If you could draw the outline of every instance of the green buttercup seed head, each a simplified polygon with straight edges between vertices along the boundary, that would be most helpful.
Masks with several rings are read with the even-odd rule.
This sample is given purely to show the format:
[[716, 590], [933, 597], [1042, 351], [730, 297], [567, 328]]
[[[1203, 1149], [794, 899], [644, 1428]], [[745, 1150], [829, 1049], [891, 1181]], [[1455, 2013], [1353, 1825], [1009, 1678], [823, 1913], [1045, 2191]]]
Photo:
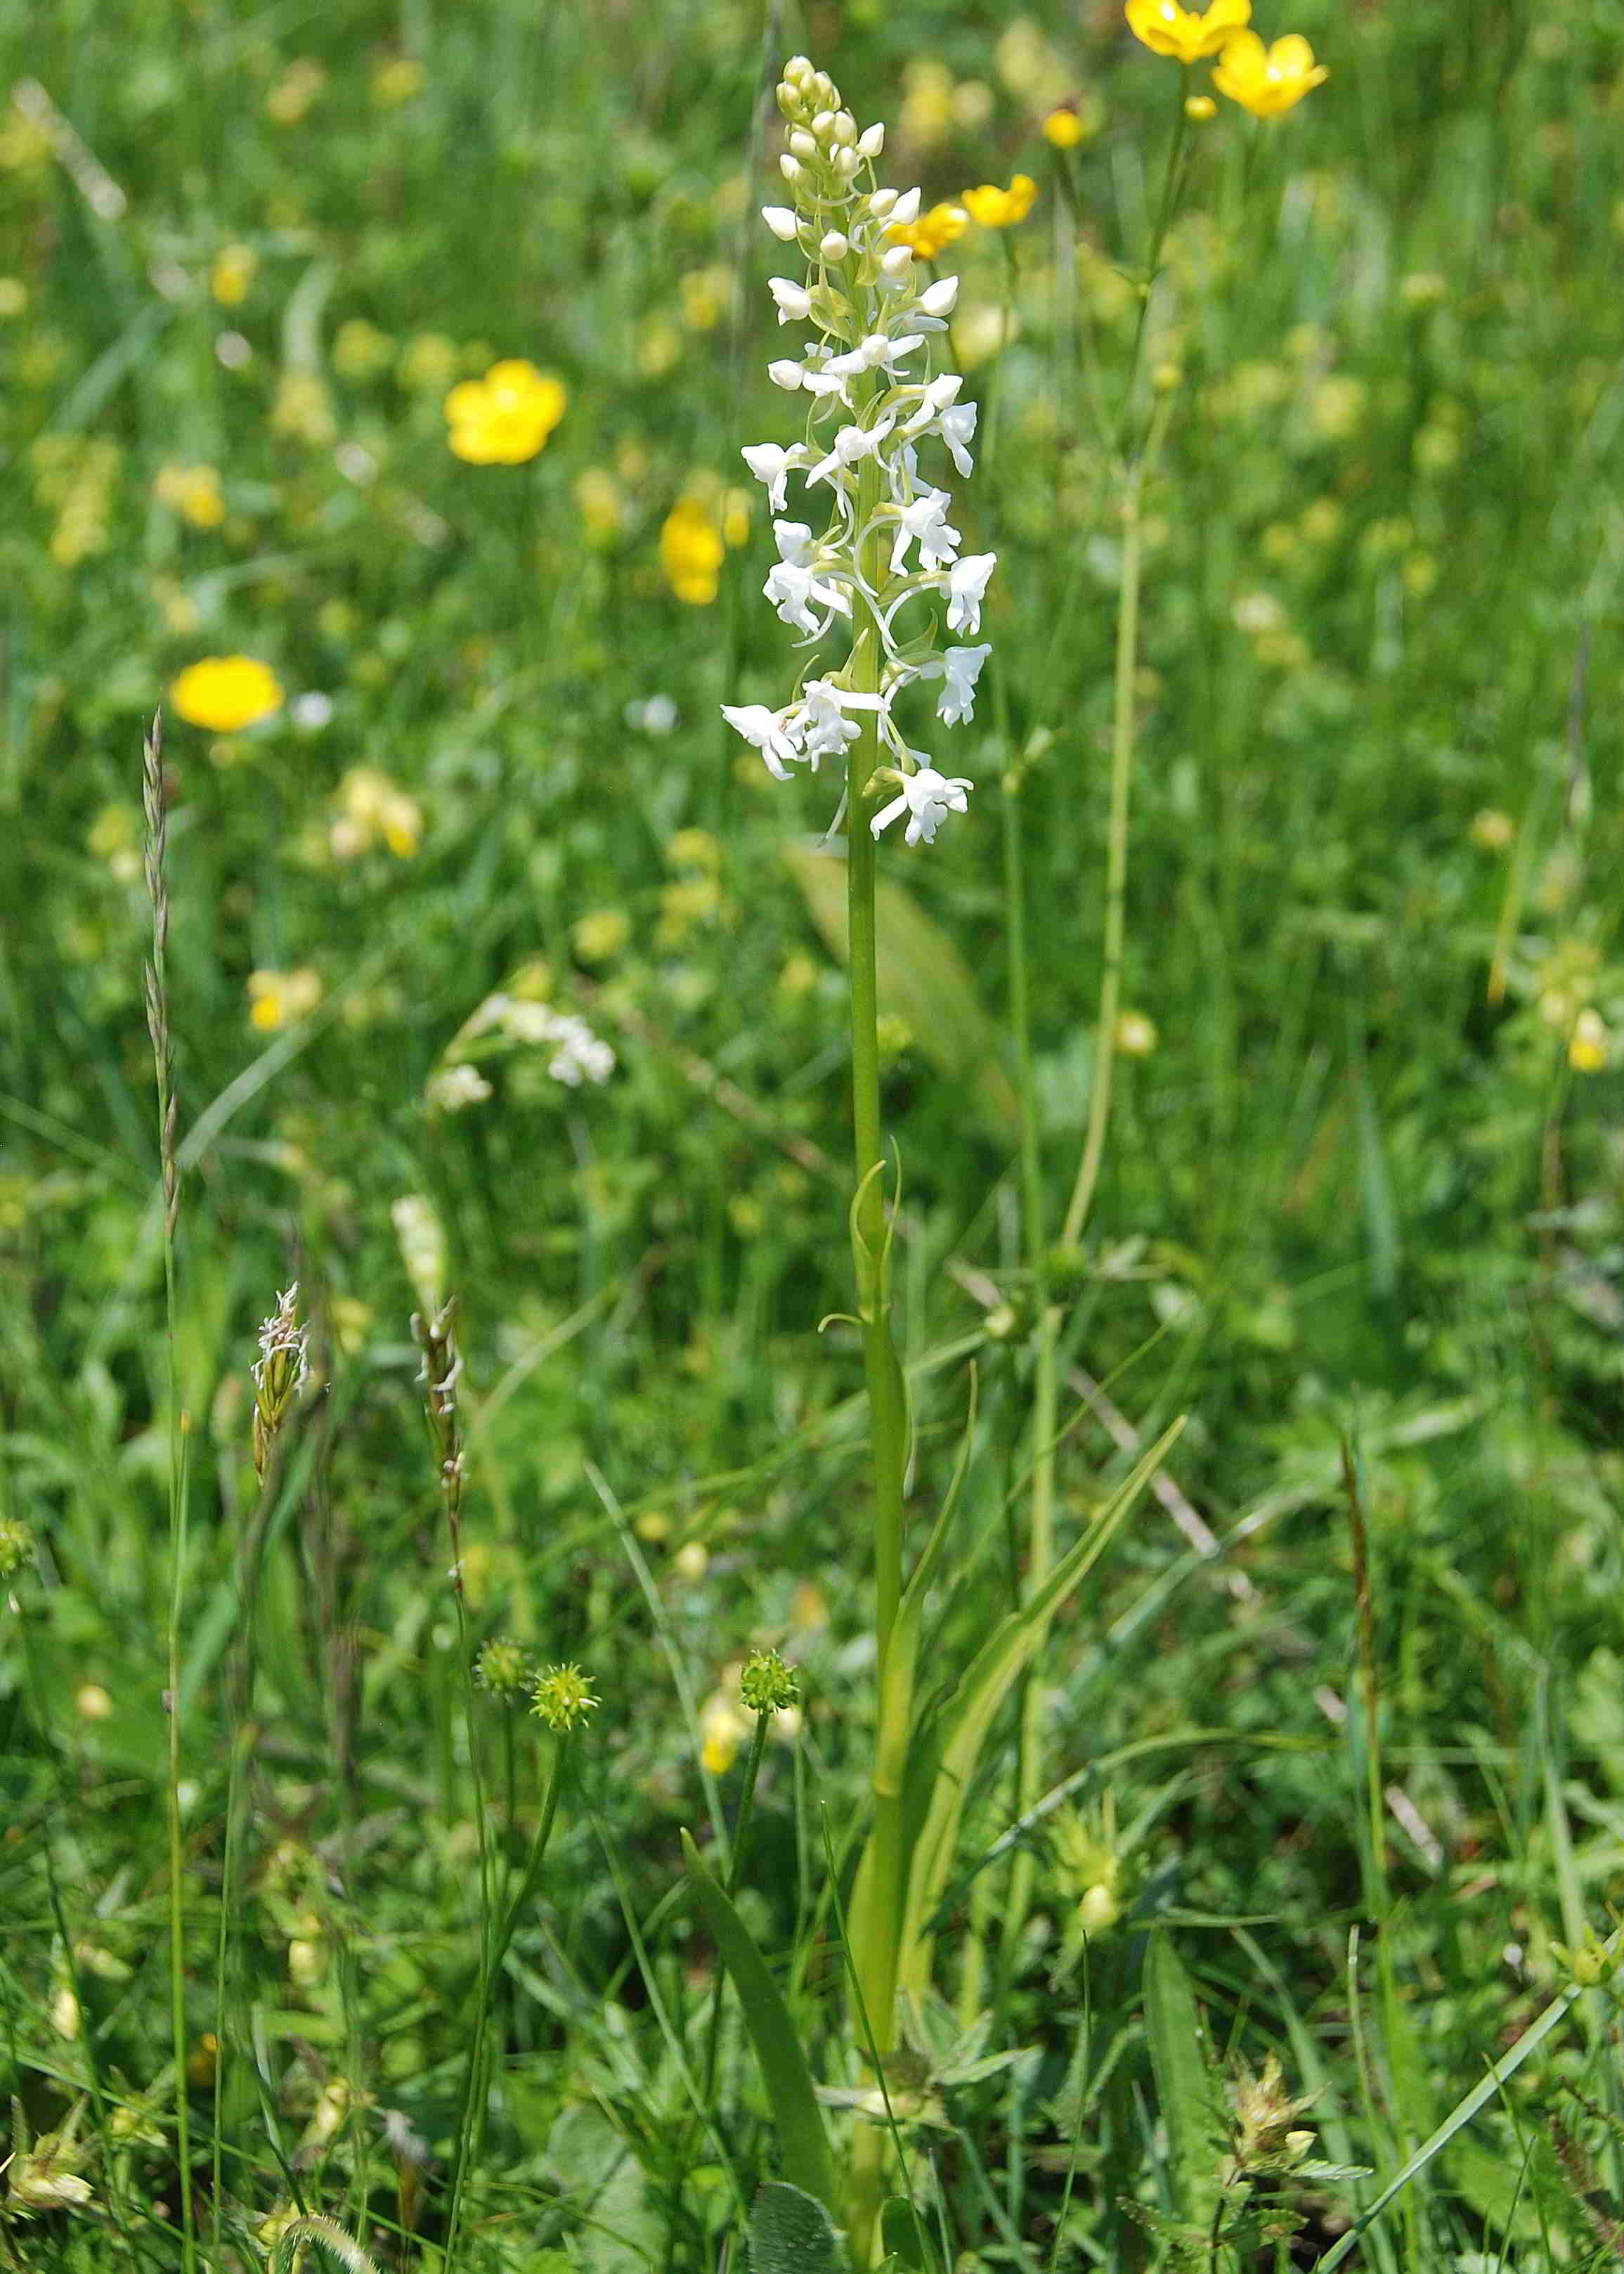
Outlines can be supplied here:
[[753, 1653], [741, 1672], [741, 1693], [746, 1707], [758, 1714], [786, 1710], [799, 1701], [798, 1674], [774, 1651]]
[[34, 1535], [29, 1526], [19, 1519], [10, 1517], [0, 1517], [0, 1579], [10, 1578], [32, 1559], [34, 1547]]
[[475, 1661], [475, 1678], [479, 1686], [498, 1701], [510, 1706], [524, 1694], [533, 1676], [527, 1653], [515, 1639], [505, 1637], [492, 1638], [480, 1648]]
[[575, 1728], [595, 1710], [599, 1701], [591, 1691], [589, 1679], [575, 1663], [547, 1667], [535, 1677], [531, 1690], [531, 1712], [556, 1733], [567, 1734]]

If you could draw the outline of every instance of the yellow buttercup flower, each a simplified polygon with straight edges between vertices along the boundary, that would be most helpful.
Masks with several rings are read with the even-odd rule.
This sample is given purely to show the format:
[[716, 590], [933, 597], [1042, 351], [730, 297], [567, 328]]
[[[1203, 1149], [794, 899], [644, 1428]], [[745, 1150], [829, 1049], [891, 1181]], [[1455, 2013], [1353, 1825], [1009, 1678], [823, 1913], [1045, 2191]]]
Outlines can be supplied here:
[[934, 261], [947, 246], [962, 236], [970, 218], [962, 207], [944, 202], [935, 205], [912, 224], [894, 224], [886, 231], [890, 243], [908, 245], [918, 259]]
[[244, 656], [202, 659], [184, 669], [172, 683], [169, 698], [176, 712], [184, 721], [219, 734], [232, 734], [271, 716], [283, 706], [284, 692], [274, 672], [266, 664]]
[[1016, 173], [1006, 191], [989, 183], [962, 192], [962, 204], [976, 224], [988, 228], [1007, 228], [1019, 223], [1028, 215], [1037, 193], [1036, 183], [1027, 175]]
[[234, 307], [242, 304], [251, 290], [259, 267], [259, 255], [252, 247], [238, 243], [230, 243], [217, 250], [210, 268], [210, 289], [213, 298], [222, 306]]
[[708, 508], [692, 498], [680, 499], [662, 526], [659, 543], [661, 562], [674, 596], [690, 605], [706, 605], [715, 600], [719, 586], [719, 574], [726, 550], [723, 536]]
[[1154, 52], [1188, 64], [1219, 55], [1231, 39], [1251, 22], [1251, 0], [1212, 0], [1203, 11], [1188, 11], [1173, 0], [1126, 0], [1125, 15], [1133, 35]]
[[1074, 149], [1085, 139], [1088, 130], [1078, 109], [1067, 103], [1052, 109], [1041, 121], [1041, 131], [1046, 140], [1055, 148], [1064, 150]]
[[1329, 76], [1327, 67], [1315, 64], [1310, 42], [1300, 35], [1289, 34], [1267, 49], [1259, 35], [1249, 31], [1239, 34], [1228, 42], [1212, 79], [1215, 88], [1256, 117], [1271, 117], [1287, 111]]
[[217, 528], [225, 518], [225, 505], [217, 471], [207, 465], [161, 467], [153, 480], [153, 493], [159, 503], [197, 529]]
[[380, 842], [398, 859], [409, 859], [416, 855], [422, 842], [423, 817], [420, 804], [378, 768], [364, 765], [350, 770], [342, 779], [338, 791], [338, 810], [328, 836], [335, 857], [343, 860], [362, 856]]
[[538, 455], [563, 416], [568, 396], [561, 381], [523, 359], [504, 359], [492, 365], [481, 380], [465, 380], [451, 389], [444, 401], [453, 454], [470, 463], [521, 463]]
[[1609, 1037], [1605, 1024], [1600, 1014], [1591, 1006], [1580, 1011], [1575, 1020], [1568, 1049], [1568, 1064], [1577, 1072], [1592, 1073], [1603, 1071], [1608, 1064]]

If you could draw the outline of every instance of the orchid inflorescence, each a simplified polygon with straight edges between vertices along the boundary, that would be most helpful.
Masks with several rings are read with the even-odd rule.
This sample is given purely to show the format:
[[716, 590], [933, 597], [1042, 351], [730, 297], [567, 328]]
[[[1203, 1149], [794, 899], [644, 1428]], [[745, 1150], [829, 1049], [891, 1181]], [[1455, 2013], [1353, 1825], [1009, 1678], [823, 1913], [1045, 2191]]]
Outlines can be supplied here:
[[873, 173], [884, 128], [859, 129], [830, 79], [800, 56], [787, 64], [777, 98], [791, 131], [779, 165], [795, 203], [763, 208], [768, 228], [808, 262], [805, 282], [777, 276], [770, 282], [780, 324], [811, 323], [817, 334], [799, 360], [773, 360], [769, 377], [808, 406], [805, 438], [788, 448], [768, 441], [742, 450], [776, 516], [786, 514], [788, 478], [801, 477], [809, 493], [826, 485], [834, 510], [821, 537], [804, 521], [774, 518], [778, 559], [763, 588], [781, 620], [815, 644], [838, 621], [852, 627], [854, 661], [866, 639], [877, 649], [877, 670], [806, 675], [786, 706], [723, 705], [724, 715], [782, 779], [798, 762], [815, 771], [825, 757], [843, 761], [861, 731], [856, 713], [869, 713], [895, 764], [880, 768], [872, 787], [895, 783], [898, 794], [869, 817], [875, 836], [906, 814], [907, 843], [933, 842], [944, 815], [966, 810], [969, 780], [946, 777], [904, 740], [891, 712], [896, 696], [913, 681], [942, 681], [936, 714], [944, 726], [970, 720], [988, 644], [935, 647], [936, 624], [906, 640], [894, 629], [903, 606], [920, 598], [945, 599], [947, 631], [974, 638], [995, 554], [961, 554], [949, 493], [921, 475], [919, 446], [939, 440], [960, 475], [970, 474], [977, 406], [959, 401], [963, 380], [951, 372], [933, 378], [910, 367], [955, 305], [957, 278], [922, 283], [906, 233], [918, 217], [921, 193], [879, 186]]

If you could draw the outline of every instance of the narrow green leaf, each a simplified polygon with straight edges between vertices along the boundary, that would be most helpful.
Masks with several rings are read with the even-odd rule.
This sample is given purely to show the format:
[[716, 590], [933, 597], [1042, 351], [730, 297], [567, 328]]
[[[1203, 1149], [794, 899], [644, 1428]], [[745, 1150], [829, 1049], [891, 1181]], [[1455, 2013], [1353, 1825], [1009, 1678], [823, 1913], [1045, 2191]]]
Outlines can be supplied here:
[[[1019, 1107], [1003, 1060], [1001, 1035], [981, 999], [974, 977], [951, 939], [899, 884], [883, 875], [877, 882], [876, 907], [877, 993], [880, 1010], [903, 1019], [921, 1051], [940, 1073], [963, 1082], [988, 1131], [1001, 1141], [1012, 1141], [1019, 1135]], [[847, 953], [846, 873], [842, 857], [793, 846], [785, 854], [812, 918], [831, 954], [844, 961]]]
[[827, 2209], [833, 2209], [834, 2186], [827, 2140], [808, 2062], [785, 2000], [733, 1903], [705, 1866], [686, 1829], [680, 1836], [688, 1871], [707, 1924], [738, 1992], [778, 2131], [784, 2167], [796, 2187]]
[[883, 2248], [909, 2274], [939, 2274], [939, 2259], [921, 2216], [907, 2196], [888, 2197], [880, 2212]]
[[937, 1741], [939, 1753], [934, 1785], [913, 1855], [905, 1912], [898, 1984], [921, 1992], [929, 1984], [930, 1923], [951, 1871], [964, 1803], [986, 1736], [1010, 1688], [1036, 1649], [1050, 1617], [1098, 1562], [1184, 1425], [1181, 1416], [1142, 1457], [1099, 1515], [1026, 1603], [1005, 1616], [968, 1668], [958, 1690], [944, 1706]]
[[1168, 1931], [1158, 1928], [1150, 1937], [1144, 1970], [1145, 2012], [1149, 2050], [1160, 2112], [1167, 2130], [1171, 2186], [1177, 2214], [1203, 2233], [1209, 2230], [1220, 2183], [1221, 2132], [1217, 2088], [1209, 2060], [1205, 2033], [1189, 1978]]
[[823, 2202], [793, 2184], [769, 2180], [758, 2189], [752, 2210], [748, 2239], [748, 2253], [751, 2274], [839, 2274], [842, 2261], [837, 2235]]

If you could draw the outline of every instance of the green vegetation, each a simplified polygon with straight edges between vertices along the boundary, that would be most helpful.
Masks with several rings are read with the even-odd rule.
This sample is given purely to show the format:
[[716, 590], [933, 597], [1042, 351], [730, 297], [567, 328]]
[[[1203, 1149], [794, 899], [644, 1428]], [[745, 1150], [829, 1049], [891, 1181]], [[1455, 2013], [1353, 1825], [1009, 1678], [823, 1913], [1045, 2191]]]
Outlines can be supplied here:
[[[1624, 0], [1258, 8], [1277, 62], [1151, 5], [853, 0], [790, 17], [733, 0], [290, 9], [0, 1], [0, 2267], [38, 2274], [702, 2274], [1012, 2269], [1012, 2274], [1590, 2274], [1624, 2261], [1624, 2071], [1613, 1964], [1624, 1887], [1624, 1183], [1620, 817]], [[920, 526], [891, 553], [908, 384], [951, 370], [980, 419], [918, 440], [971, 571], [885, 625], [936, 678], [905, 690], [865, 595], [927, 570]], [[803, 651], [758, 594], [776, 555], [766, 444], [883, 424], [831, 483], [792, 468], [786, 516], [857, 517], [816, 563], [831, 636]], [[924, 329], [906, 374], [871, 356], [809, 429], [807, 388], [764, 366], [897, 332]], [[806, 674], [834, 683], [816, 724], [753, 749]], [[799, 47], [885, 143], [855, 150]], [[867, 207], [874, 180], [924, 191], [916, 220]]]

